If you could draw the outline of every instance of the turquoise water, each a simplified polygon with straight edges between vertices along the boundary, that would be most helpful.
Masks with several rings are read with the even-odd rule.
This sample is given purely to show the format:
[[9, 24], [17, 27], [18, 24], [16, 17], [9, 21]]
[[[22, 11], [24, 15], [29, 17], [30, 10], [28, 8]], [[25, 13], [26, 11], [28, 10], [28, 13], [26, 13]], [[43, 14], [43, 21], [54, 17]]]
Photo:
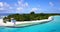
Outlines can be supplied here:
[[60, 32], [60, 16], [54, 16], [53, 18], [55, 19], [50, 22], [42, 24], [40, 24], [32, 26], [21, 28], [5, 28], [7, 27], [3, 28], [5, 27], [0, 27], [0, 32]]

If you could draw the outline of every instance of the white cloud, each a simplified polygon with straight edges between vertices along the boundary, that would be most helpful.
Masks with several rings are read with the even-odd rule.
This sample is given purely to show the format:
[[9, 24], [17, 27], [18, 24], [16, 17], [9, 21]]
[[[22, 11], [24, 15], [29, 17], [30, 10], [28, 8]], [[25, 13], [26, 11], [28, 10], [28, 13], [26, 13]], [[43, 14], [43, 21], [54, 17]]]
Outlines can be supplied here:
[[32, 8], [32, 11], [38, 10], [38, 8]]
[[18, 2], [11, 5], [5, 2], [0, 2], [0, 11], [7, 11], [11, 12], [11, 11], [15, 12], [19, 13], [18, 12], [23, 10], [27, 8], [29, 5], [26, 1], [25, 3], [24, 0], [19, 0]]
[[1, 11], [5, 9], [4, 8], [0, 8]]
[[26, 2], [25, 5], [28, 6], [30, 5]]
[[49, 4], [52, 8], [54, 5], [54, 3], [53, 2], [49, 2]]
[[15, 6], [18, 7], [16, 9], [18, 13], [18, 11], [22, 11], [26, 8], [30, 6], [29, 5], [28, 3], [23, 1], [24, 0], [19, 0], [16, 4], [15, 2]]
[[17, 4], [14, 5], [21, 7], [25, 7], [24, 8], [29, 6], [30, 5], [26, 2], [24, 2], [21, 0], [20, 1], [19, 0]]
[[6, 7], [10, 7], [10, 5], [9, 4], [5, 2], [4, 5]]
[[33, 8], [32, 7], [31, 12], [33, 11], [37, 11], [41, 9], [38, 8]]
[[13, 7], [9, 7], [9, 9], [13, 9]]
[[21, 7], [18, 7], [17, 10], [20, 11], [24, 8]]
[[0, 7], [9, 7], [10, 5], [5, 2], [0, 2]]
[[10, 5], [4, 2], [0, 2], [0, 10], [7, 10], [8, 9]]
[[3, 5], [3, 2], [0, 2], [0, 7], [4, 6]]

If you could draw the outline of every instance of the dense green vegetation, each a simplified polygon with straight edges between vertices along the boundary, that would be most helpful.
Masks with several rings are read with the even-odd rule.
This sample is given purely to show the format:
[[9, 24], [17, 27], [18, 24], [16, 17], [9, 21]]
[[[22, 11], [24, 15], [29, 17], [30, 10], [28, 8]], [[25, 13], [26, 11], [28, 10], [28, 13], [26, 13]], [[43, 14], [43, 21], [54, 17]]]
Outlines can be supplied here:
[[60, 14], [48, 14], [40, 13], [36, 14], [33, 12], [29, 13], [31, 14], [14, 14], [8, 15], [8, 16], [4, 18], [4, 22], [8, 19], [10, 22], [11, 18], [13, 18], [17, 21], [29, 21], [36, 20], [47, 19], [49, 16], [60, 15]]

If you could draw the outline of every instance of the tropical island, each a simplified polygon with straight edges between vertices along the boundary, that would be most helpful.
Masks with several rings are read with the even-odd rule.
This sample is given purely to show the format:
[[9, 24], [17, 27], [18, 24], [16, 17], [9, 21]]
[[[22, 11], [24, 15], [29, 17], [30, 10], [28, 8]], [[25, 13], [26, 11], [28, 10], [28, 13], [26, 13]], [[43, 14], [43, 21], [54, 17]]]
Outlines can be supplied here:
[[41, 24], [49, 22], [54, 19], [51, 17], [53, 16], [60, 15], [60, 14], [54, 14], [56, 13], [52, 14], [40, 13], [35, 14], [37, 13], [34, 12], [32, 12], [28, 14], [17, 14], [19, 13], [15, 14], [11, 14], [6, 17], [5, 17], [2, 19], [0, 19], [0, 26], [4, 26], [5, 28], [5, 26], [10, 27], [21, 27], [33, 25], [37, 24]]
[[17, 21], [21, 22], [22, 21], [28, 21], [39, 20], [48, 19], [48, 17], [56, 15], [60, 15], [60, 14], [57, 14], [53, 13], [55, 14], [51, 14], [47, 13], [49, 14], [41, 13], [37, 13], [37, 14], [34, 12], [29, 13], [31, 14], [20, 14], [16, 13], [18, 14], [14, 14], [8, 15], [8, 16], [3, 18], [4, 22], [7, 22], [4, 20], [9, 20], [7, 21], [11, 22], [11, 18], [13, 18]]

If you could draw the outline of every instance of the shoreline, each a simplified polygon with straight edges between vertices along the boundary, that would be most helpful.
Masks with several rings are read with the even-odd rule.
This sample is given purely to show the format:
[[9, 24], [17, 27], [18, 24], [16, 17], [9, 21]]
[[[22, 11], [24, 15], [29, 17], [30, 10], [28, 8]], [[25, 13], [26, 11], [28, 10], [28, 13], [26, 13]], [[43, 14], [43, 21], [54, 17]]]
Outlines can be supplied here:
[[[16, 22], [16, 25], [21, 24], [19, 25], [24, 24], [34, 23], [32, 24], [39, 23], [48, 22], [52, 20], [52, 16], [51, 15], [48, 19], [38, 20], [32, 21], [28, 21], [20, 22]], [[0, 19], [0, 26], [14, 26], [14, 23], [11, 22], [3, 23], [3, 19]]]

